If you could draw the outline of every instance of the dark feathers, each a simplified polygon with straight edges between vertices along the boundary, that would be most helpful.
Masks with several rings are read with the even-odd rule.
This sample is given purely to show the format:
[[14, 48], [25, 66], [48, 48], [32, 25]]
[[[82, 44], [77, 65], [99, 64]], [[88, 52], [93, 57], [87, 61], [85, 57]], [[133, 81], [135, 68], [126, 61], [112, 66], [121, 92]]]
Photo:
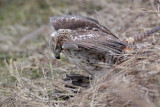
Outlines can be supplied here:
[[64, 15], [66, 16], [56, 17], [52, 17], [50, 20], [51, 28], [56, 29], [54, 30], [63, 29], [69, 29], [73, 30], [79, 28], [96, 28], [107, 34], [109, 34], [113, 36], [118, 39], [112, 32], [105, 27], [99, 24], [99, 22], [93, 19], [81, 16], [76, 16]]

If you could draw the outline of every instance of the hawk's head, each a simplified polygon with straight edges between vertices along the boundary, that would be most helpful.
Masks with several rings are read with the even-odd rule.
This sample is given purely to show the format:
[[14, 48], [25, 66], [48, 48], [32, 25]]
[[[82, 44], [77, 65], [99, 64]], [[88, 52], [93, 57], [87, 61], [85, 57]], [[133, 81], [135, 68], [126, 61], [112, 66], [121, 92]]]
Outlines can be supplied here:
[[60, 53], [62, 52], [63, 48], [63, 44], [67, 41], [71, 40], [73, 38], [71, 32], [73, 32], [69, 29], [59, 29], [59, 30], [54, 32], [49, 36], [51, 36], [50, 39], [49, 44], [51, 49], [54, 54], [56, 59], [60, 59]]

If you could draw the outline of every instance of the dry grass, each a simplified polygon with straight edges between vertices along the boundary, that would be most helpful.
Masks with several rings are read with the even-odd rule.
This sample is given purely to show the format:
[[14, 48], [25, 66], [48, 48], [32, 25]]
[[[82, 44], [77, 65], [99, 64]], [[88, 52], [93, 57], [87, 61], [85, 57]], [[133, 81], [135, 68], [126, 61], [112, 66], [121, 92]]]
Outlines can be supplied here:
[[[116, 74], [112, 71], [105, 75], [103, 79], [98, 80], [96, 83], [91, 86], [91, 88], [85, 91], [81, 94], [79, 95], [75, 98], [70, 100], [69, 102], [72, 106], [77, 105], [81, 107], [86, 107], [90, 106], [95, 107], [103, 106], [112, 107], [142, 107], [155, 107], [155, 104], [159, 105], [159, 87], [159, 83], [158, 83], [160, 76], [159, 78], [160, 71], [159, 62], [160, 64], [159, 55], [159, 49], [155, 48], [145, 48], [147, 49], [138, 50], [136, 51], [137, 55], [131, 55], [128, 60], [121, 64], [115, 67], [113, 70], [117, 70], [120, 71]], [[77, 104], [76, 102], [82, 102]]]
[[[132, 36], [149, 29], [159, 24], [160, 14], [159, 16], [158, 0], [133, 0], [125, 1], [119, 0], [106, 2], [105, 0], [97, 1], [80, 0], [76, 1], [68, 0], [67, 1], [61, 0], [59, 2], [52, 0], [38, 1], [34, 2], [31, 0], [25, 2], [21, 2], [17, 4], [15, 4], [21, 7], [12, 6], [12, 2], [11, 2], [10, 6], [6, 6], [4, 0], [0, 4], [5, 10], [2, 9], [4, 12], [0, 18], [1, 23], [0, 38], [0, 106], [5, 107], [22, 107], [26, 106], [33, 107], [46, 107], [50, 106], [61, 107], [89, 107], [87, 106], [96, 107], [146, 107], [155, 107], [160, 105], [159, 89], [160, 81], [160, 41], [158, 32], [137, 45], [140, 47], [132, 52], [127, 54], [127, 60], [119, 65], [115, 65], [112, 72], [108, 72], [102, 79], [91, 82], [91, 88], [79, 88], [75, 89], [67, 88], [63, 85], [67, 84], [62, 79], [66, 74], [71, 72], [78, 73], [83, 73], [76, 66], [68, 62], [64, 57], [60, 60], [54, 59], [49, 49], [48, 44], [50, 29], [47, 27], [37, 34], [32, 36], [33, 32], [41, 26], [48, 26], [48, 18], [54, 15], [71, 14], [78, 14], [95, 18], [101, 23], [106, 26], [122, 39]], [[5, 17], [8, 9], [8, 13], [11, 18]], [[18, 12], [13, 16], [12, 11]], [[66, 96], [70, 96], [69, 100]], [[38, 6], [34, 7], [36, 3]], [[117, 71], [116, 75], [114, 71]]]

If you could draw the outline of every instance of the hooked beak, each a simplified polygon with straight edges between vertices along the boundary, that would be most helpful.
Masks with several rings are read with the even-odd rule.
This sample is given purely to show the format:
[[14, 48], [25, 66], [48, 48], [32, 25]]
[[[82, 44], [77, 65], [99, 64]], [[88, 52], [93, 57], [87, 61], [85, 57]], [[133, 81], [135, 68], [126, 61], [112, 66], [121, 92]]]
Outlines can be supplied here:
[[57, 59], [61, 59], [60, 56], [60, 54], [55, 54], [55, 58]]

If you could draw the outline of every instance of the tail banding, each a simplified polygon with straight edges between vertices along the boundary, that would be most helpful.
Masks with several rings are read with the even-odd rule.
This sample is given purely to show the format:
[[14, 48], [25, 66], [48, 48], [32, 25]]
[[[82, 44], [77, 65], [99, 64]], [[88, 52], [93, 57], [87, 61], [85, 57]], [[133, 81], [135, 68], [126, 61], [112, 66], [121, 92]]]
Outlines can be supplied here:
[[151, 36], [151, 34], [152, 34], [159, 31], [160, 30], [160, 26], [157, 26], [152, 29], [143, 33], [142, 35], [137, 35], [133, 37], [130, 37], [125, 40], [126, 41], [129, 43], [133, 44], [137, 42], [139, 42], [146, 38], [147, 37]]

